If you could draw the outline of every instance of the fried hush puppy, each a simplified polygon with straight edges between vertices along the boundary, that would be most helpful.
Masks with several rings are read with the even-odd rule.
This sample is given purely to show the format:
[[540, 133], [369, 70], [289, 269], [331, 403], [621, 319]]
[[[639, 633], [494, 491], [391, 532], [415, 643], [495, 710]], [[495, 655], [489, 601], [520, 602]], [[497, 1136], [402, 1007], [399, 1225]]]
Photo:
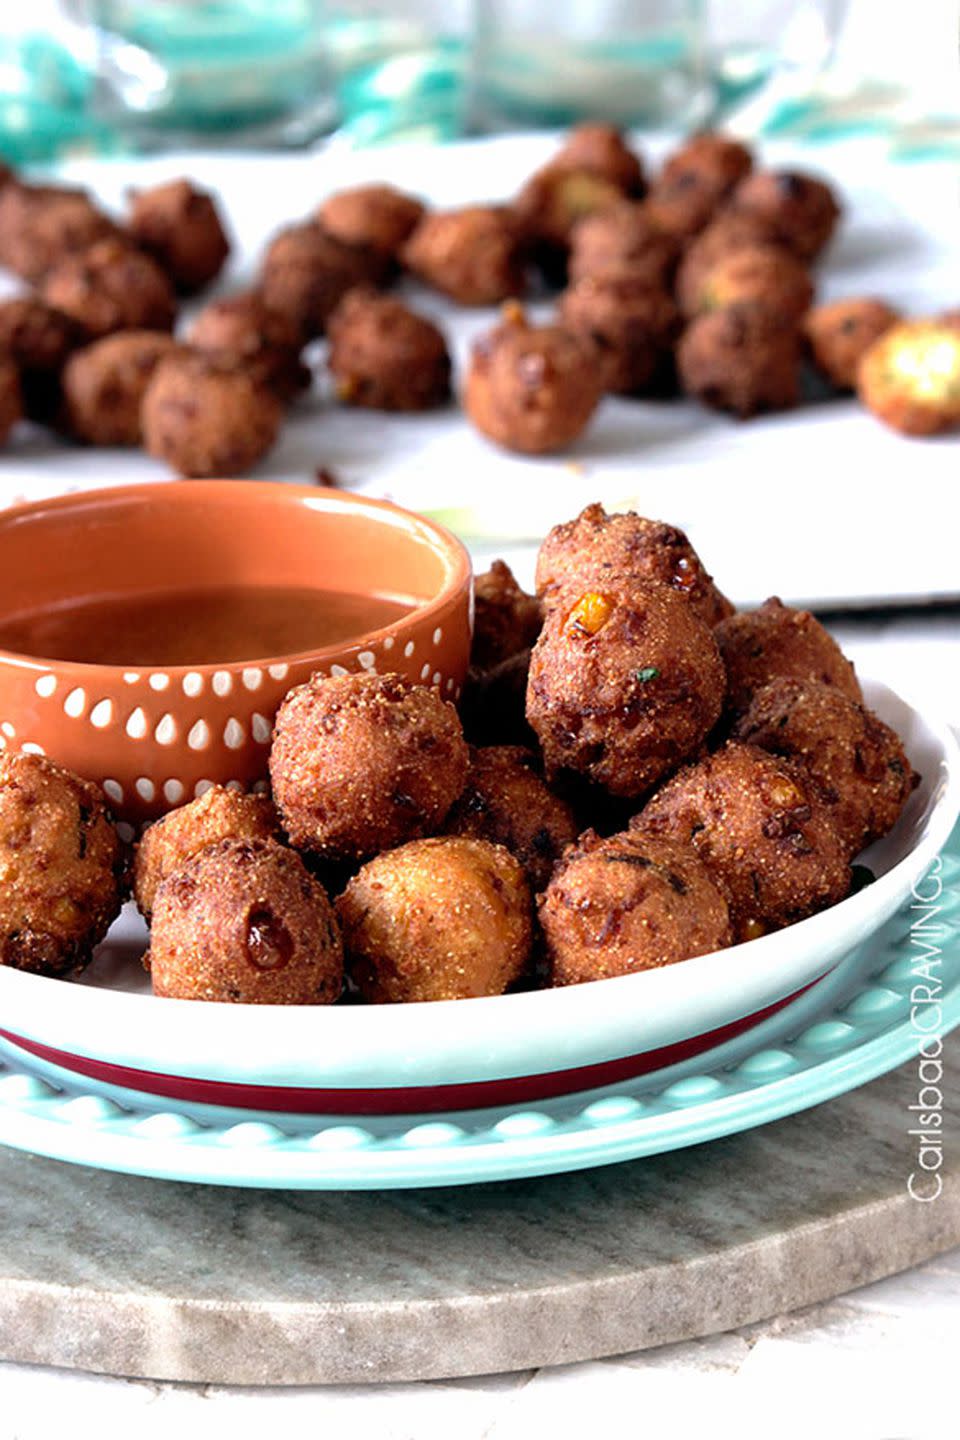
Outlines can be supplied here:
[[269, 309], [283, 316], [303, 344], [323, 334], [330, 316], [347, 291], [357, 286], [380, 283], [386, 266], [383, 257], [373, 250], [343, 244], [314, 223], [307, 222], [283, 228], [270, 242], [262, 262], [259, 287], [262, 300]]
[[576, 838], [577, 826], [572, 809], [564, 800], [550, 791], [538, 772], [538, 762], [533, 752], [520, 746], [501, 745], [472, 749], [465, 787], [446, 819], [445, 833], [490, 841], [509, 850], [522, 864], [533, 892], [543, 890], [562, 851]]
[[563, 855], [538, 903], [540, 924], [545, 938], [551, 984], [561, 986], [621, 976], [674, 963], [729, 946], [732, 937], [727, 902], [693, 847], [674, 838], [631, 831], [603, 839], [589, 830]]
[[661, 582], [685, 598], [702, 621], [712, 627], [733, 613], [733, 606], [717, 589], [683, 530], [630, 512], [607, 514], [601, 503], [588, 505], [576, 519], [554, 526], [541, 545], [537, 560], [536, 589], [547, 608], [561, 602], [568, 591], [602, 590], [607, 583]]
[[425, 207], [418, 199], [390, 185], [374, 183], [341, 190], [328, 197], [317, 212], [316, 219], [325, 232], [344, 245], [370, 249], [395, 261], [402, 247], [424, 215]]
[[153, 373], [161, 360], [177, 352], [177, 343], [169, 333], [145, 331], [119, 331], [76, 351], [67, 362], [62, 378], [63, 400], [62, 423], [71, 435], [87, 444], [103, 446], [136, 446], [142, 441], [141, 405]]
[[38, 283], [65, 257], [119, 233], [116, 224], [95, 205], [85, 191], [71, 187], [49, 185], [30, 186], [14, 181], [0, 188], [0, 263], [32, 284]]
[[120, 909], [124, 862], [123, 848], [108, 816], [98, 787], [41, 756], [24, 753], [5, 753], [0, 762], [0, 964], [45, 975], [60, 975], [85, 965]]
[[778, 314], [797, 319], [808, 310], [813, 300], [814, 290], [809, 274], [799, 260], [780, 247], [755, 245], [728, 252], [717, 259], [704, 273], [698, 286], [687, 293], [688, 316], [741, 304], [755, 302]]
[[563, 602], [550, 608], [540, 637], [532, 651], [527, 696], [527, 719], [540, 740], [548, 780], [572, 771], [618, 797], [638, 798], [698, 750], [721, 713], [727, 683], [714, 635], [681, 595], [659, 583], [610, 581], [577, 597], [574, 590], [564, 592]]
[[143, 398], [140, 414], [146, 451], [186, 478], [237, 476], [256, 464], [271, 448], [277, 436], [283, 412], [275, 393], [255, 380], [244, 367], [206, 355], [178, 350], [158, 363]]
[[627, 196], [642, 196], [645, 184], [642, 163], [639, 156], [627, 145], [621, 132], [611, 125], [599, 122], [585, 122], [571, 129], [562, 146], [549, 163], [555, 168], [584, 172], [603, 178]]
[[141, 913], [149, 922], [157, 891], [162, 882], [205, 847], [225, 839], [262, 840], [278, 838], [279, 822], [272, 801], [265, 795], [240, 793], [215, 784], [200, 797], [171, 811], [148, 827], [136, 847], [133, 874], [134, 897]]
[[850, 884], [849, 853], [835, 826], [831, 810], [814, 777], [797, 764], [740, 742], [728, 742], [724, 747], [680, 771], [653, 796], [631, 825], [643, 835], [670, 836], [694, 847], [714, 881], [727, 897], [736, 940], [747, 940], [794, 923], [843, 899]]
[[756, 303], [745, 303], [701, 314], [690, 323], [682, 335], [676, 353], [678, 372], [683, 389], [713, 408], [728, 411], [742, 419], [795, 406], [801, 397], [799, 387], [801, 348], [797, 323]]
[[705, 131], [693, 134], [682, 146], [667, 157], [660, 173], [660, 178], [673, 179], [680, 175], [693, 174], [712, 184], [721, 195], [729, 193], [752, 169], [753, 159], [750, 149], [739, 141], [716, 132]]
[[179, 292], [192, 295], [211, 283], [221, 271], [231, 249], [214, 198], [207, 192], [196, 188], [189, 180], [181, 178], [144, 190], [133, 192], [127, 227], [137, 245], [153, 257], [168, 275]]
[[542, 625], [542, 613], [539, 601], [520, 587], [508, 565], [501, 558], [493, 561], [490, 570], [474, 577], [474, 626], [470, 666], [483, 670], [488, 670], [531, 646], [535, 641]]
[[61, 395], [61, 373], [68, 357], [82, 339], [74, 321], [34, 297], [18, 297], [0, 303], [0, 353], [6, 353], [19, 370], [24, 412], [27, 417], [41, 423], [50, 423], [59, 408]]
[[780, 678], [759, 689], [733, 731], [735, 738], [803, 765], [819, 783], [830, 806], [835, 825], [850, 857], [892, 829], [920, 777], [913, 771], [898, 735], [872, 712], [831, 685]]
[[756, 171], [743, 177], [729, 198], [730, 213], [755, 215], [772, 226], [778, 237], [802, 260], [808, 262], [817, 257], [832, 236], [841, 212], [836, 197], [828, 185], [808, 174], [788, 171]]
[[450, 395], [451, 362], [444, 337], [436, 325], [391, 297], [368, 290], [352, 290], [342, 300], [328, 322], [329, 351], [328, 363], [339, 399], [345, 404], [388, 411], [423, 411], [446, 404]]
[[559, 325], [531, 326], [520, 307], [507, 307], [502, 324], [474, 344], [464, 392], [464, 408], [478, 430], [504, 448], [530, 454], [541, 454], [565, 448], [578, 438], [590, 420], [604, 391], [605, 373], [598, 350], [590, 338]]
[[73, 318], [89, 341], [120, 330], [172, 330], [176, 313], [174, 294], [168, 277], [155, 261], [122, 239], [111, 238], [99, 241], [81, 254], [69, 255], [54, 266], [43, 281], [40, 296], [47, 304]]
[[708, 225], [736, 186], [752, 169], [752, 156], [747, 148], [730, 138], [711, 133], [692, 136], [685, 145], [668, 157], [648, 194], [645, 204], [648, 217], [657, 228], [681, 241], [689, 240]]
[[5, 443], [15, 424], [21, 419], [23, 412], [23, 404], [20, 377], [16, 365], [0, 352], [0, 445]]
[[342, 946], [333, 910], [323, 887], [310, 876], [298, 854], [270, 839], [227, 838], [200, 850], [161, 882], [155, 894], [149, 950], [144, 957], [155, 995], [188, 1000], [256, 1004], [331, 1004], [340, 997], [343, 975]]
[[291, 843], [330, 861], [360, 860], [439, 829], [465, 782], [469, 756], [456, 710], [433, 691], [397, 676], [365, 673], [334, 677], [316, 676], [288, 693], [276, 717], [269, 763], [274, 800]]
[[401, 258], [404, 265], [426, 283], [464, 306], [481, 306], [494, 304], [523, 294], [525, 283], [519, 232], [513, 216], [505, 207], [476, 205], [459, 209], [426, 213], [419, 222], [402, 249]]
[[598, 275], [605, 271], [626, 269], [653, 285], [663, 288], [668, 286], [675, 270], [679, 253], [678, 242], [655, 227], [647, 214], [643, 204], [621, 201], [578, 222], [572, 230], [569, 266], [569, 275], [571, 282]]
[[857, 373], [857, 388], [860, 399], [869, 410], [891, 427], [907, 435], [922, 436], [942, 433], [960, 426], [960, 329], [948, 323], [932, 321], [902, 322], [887, 330], [862, 356]]
[[566, 327], [591, 339], [603, 357], [607, 389], [613, 393], [639, 395], [662, 389], [672, 370], [673, 345], [680, 329], [679, 312], [673, 300], [664, 290], [628, 269], [607, 271], [581, 279], [564, 292], [560, 306], [560, 320]]
[[575, 169], [551, 163], [529, 178], [513, 201], [512, 214], [528, 256], [537, 266], [549, 285], [560, 286], [565, 283], [571, 241], [576, 228], [588, 217], [595, 216], [623, 203], [624, 193], [617, 184], [602, 176], [585, 169]]
[[847, 391], [855, 389], [860, 361], [873, 344], [900, 320], [898, 312], [878, 299], [866, 298], [837, 301], [818, 306], [808, 312], [803, 323], [803, 332], [814, 366], [836, 388]]
[[187, 338], [191, 347], [215, 358], [245, 368], [257, 383], [272, 390], [283, 403], [289, 403], [310, 384], [310, 371], [301, 359], [302, 344], [299, 329], [286, 315], [271, 309], [256, 291], [248, 291], [210, 302], [198, 314]]
[[778, 238], [774, 227], [759, 217], [750, 213], [736, 214], [723, 211], [686, 246], [678, 267], [676, 277], [676, 294], [678, 302], [684, 314], [694, 314], [698, 307], [698, 299], [706, 275], [720, 259], [744, 249], [778, 247], [786, 253], [792, 253]]
[[531, 897], [522, 866], [504, 847], [479, 839], [458, 836], [416, 840], [375, 857], [359, 871], [336, 902], [350, 975], [364, 999], [375, 1004], [459, 999], [502, 994], [524, 969], [530, 952], [532, 934]]
[[815, 682], [833, 687], [856, 703], [863, 704], [863, 696], [852, 664], [843, 654], [836, 642], [810, 612], [785, 606], [777, 597], [771, 597], [757, 610], [736, 614], [724, 620], [714, 631], [727, 674], [728, 693], [727, 704], [731, 713], [738, 714], [747, 709], [756, 691], [773, 680], [783, 678]]

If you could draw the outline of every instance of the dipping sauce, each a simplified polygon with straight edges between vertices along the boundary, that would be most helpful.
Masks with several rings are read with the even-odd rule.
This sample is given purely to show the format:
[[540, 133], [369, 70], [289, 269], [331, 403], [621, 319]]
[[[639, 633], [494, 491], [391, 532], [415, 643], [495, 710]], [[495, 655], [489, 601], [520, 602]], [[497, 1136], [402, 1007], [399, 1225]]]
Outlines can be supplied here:
[[0, 649], [40, 658], [119, 666], [180, 666], [251, 660], [295, 654], [345, 641], [395, 622], [415, 608], [412, 602], [371, 595], [356, 595], [313, 588], [236, 586], [170, 590], [135, 596], [110, 596], [70, 602], [0, 620]]

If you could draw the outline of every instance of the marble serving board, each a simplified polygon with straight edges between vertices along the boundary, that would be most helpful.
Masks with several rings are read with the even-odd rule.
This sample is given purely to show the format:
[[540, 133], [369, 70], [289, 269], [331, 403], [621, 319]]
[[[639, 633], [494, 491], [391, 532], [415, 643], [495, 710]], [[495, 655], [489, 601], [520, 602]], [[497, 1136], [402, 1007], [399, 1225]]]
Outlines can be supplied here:
[[[493, 1373], [602, 1357], [723, 1331], [820, 1301], [918, 1263], [960, 1243], [960, 1123], [949, 1102], [960, 1081], [960, 1034], [944, 1045], [942, 1165], [924, 1178], [919, 1170], [914, 1111], [919, 1085], [916, 1060], [842, 1098], [769, 1126], [714, 1143], [627, 1164], [551, 1178], [456, 1189], [349, 1194], [274, 1192], [172, 1184], [82, 1168], [0, 1149], [0, 1359], [160, 1379], [258, 1385], [411, 1380]], [[912, 1171], [922, 1193], [940, 1195], [923, 1203], [907, 1193]]]

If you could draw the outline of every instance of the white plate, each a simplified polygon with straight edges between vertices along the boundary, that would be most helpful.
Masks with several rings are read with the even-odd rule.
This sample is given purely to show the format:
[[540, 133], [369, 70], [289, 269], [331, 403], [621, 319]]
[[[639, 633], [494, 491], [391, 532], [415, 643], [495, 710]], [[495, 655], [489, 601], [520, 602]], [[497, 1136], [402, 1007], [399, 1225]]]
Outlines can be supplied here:
[[[565, 456], [534, 459], [500, 453], [472, 430], [455, 408], [419, 417], [356, 411], [332, 405], [321, 388], [292, 415], [275, 450], [257, 473], [305, 481], [323, 463], [351, 487], [389, 496], [414, 509], [444, 510], [456, 529], [500, 547], [540, 539], [553, 522], [569, 518], [591, 499], [633, 508], [686, 528], [724, 590], [741, 606], [775, 593], [793, 603], [842, 606], [960, 594], [955, 542], [960, 516], [960, 447], [955, 436], [919, 442], [896, 435], [847, 398], [743, 424], [686, 402], [659, 404], [608, 398], [582, 440]], [[332, 148], [298, 156], [176, 155], [137, 161], [87, 161], [65, 169], [119, 209], [127, 187], [186, 173], [221, 193], [239, 243], [222, 289], [247, 282], [266, 240], [279, 226], [312, 210], [327, 192], [368, 179], [387, 178], [443, 206], [508, 197], [554, 147], [549, 137], [516, 136], [437, 147], [408, 146], [353, 152]], [[890, 163], [881, 141], [859, 140], [814, 148], [768, 142], [762, 149], [766, 164], [808, 167], [832, 178], [842, 189], [847, 214], [818, 274], [823, 298], [876, 293], [918, 314], [960, 304], [955, 185], [944, 164]], [[74, 450], [26, 426], [0, 459], [0, 504], [79, 486], [165, 478], [164, 467], [135, 452]], [[426, 290], [409, 285], [412, 301], [438, 318], [451, 337], [460, 371], [473, 338], [493, 324], [494, 311], [461, 311]], [[655, 160], [665, 146], [641, 140], [643, 152]], [[909, 504], [914, 541], [907, 536], [901, 513]]]
[[904, 901], [946, 841], [960, 812], [960, 751], [949, 729], [913, 710], [883, 685], [864, 683], [866, 701], [902, 735], [910, 761], [923, 777], [894, 831], [861, 857], [877, 876], [875, 883], [828, 910], [776, 934], [658, 970], [571, 988], [475, 1000], [374, 1007], [258, 1007], [161, 999], [122, 988], [147, 989], [130, 948], [142, 947], [142, 933], [123, 918], [82, 985], [0, 968], [0, 1029], [57, 1051], [165, 1076], [230, 1084], [372, 1091], [482, 1083], [511, 1077], [551, 1075], [637, 1056], [713, 1032], [797, 992], [829, 970], [841, 957], [876, 931]]

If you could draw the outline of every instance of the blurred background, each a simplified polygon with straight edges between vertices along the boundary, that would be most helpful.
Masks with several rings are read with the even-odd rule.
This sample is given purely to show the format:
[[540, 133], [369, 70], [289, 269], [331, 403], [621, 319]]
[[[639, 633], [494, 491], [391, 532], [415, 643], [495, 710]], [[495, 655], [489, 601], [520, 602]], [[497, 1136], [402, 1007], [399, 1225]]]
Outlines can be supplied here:
[[177, 147], [306, 147], [330, 135], [341, 145], [357, 147], [503, 130], [563, 126], [585, 117], [645, 128], [684, 128], [720, 122], [743, 135], [787, 135], [814, 141], [879, 132], [901, 158], [960, 157], [960, 73], [958, 69], [958, 7], [954, 0], [916, 0], [910, 8], [878, 0], [463, 0], [33, 0], [23, 7], [7, 0], [0, 23], [0, 152], [16, 162], [53, 160], [78, 154], [131, 153]]

